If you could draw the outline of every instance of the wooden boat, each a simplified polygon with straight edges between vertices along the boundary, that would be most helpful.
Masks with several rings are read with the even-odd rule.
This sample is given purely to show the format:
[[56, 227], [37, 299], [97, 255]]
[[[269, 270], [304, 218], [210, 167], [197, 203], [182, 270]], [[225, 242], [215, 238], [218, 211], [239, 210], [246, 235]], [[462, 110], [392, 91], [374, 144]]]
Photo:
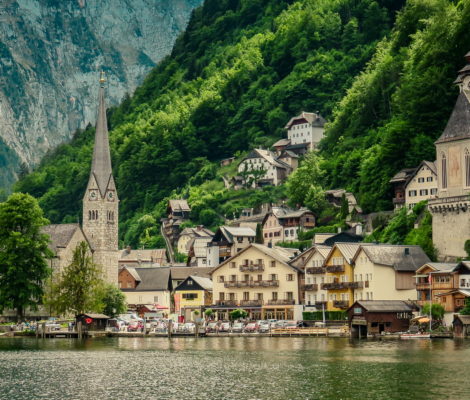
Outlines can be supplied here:
[[431, 338], [431, 337], [430, 333], [404, 333], [399, 335], [400, 339], [406, 339], [423, 338]]

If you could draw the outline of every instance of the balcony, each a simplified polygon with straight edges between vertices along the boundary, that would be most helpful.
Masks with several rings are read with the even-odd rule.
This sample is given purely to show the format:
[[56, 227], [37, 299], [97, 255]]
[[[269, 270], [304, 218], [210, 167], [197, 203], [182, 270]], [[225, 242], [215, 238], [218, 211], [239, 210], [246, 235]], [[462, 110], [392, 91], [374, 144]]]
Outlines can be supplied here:
[[349, 303], [348, 301], [338, 300], [334, 300], [333, 303], [333, 307], [343, 309], [347, 309], [349, 307]]
[[321, 288], [325, 290], [333, 290], [354, 289], [361, 288], [363, 287], [362, 282], [335, 282], [331, 283], [325, 283], [321, 285]]
[[241, 300], [240, 302], [240, 306], [249, 307], [259, 307], [263, 305], [263, 301], [261, 300]]
[[392, 200], [394, 205], [405, 204], [405, 198], [393, 198], [393, 200]]
[[306, 273], [309, 274], [322, 274], [326, 272], [326, 268], [324, 267], [310, 267], [306, 269]]
[[315, 301], [314, 305], [316, 306], [320, 306], [324, 305], [326, 308], [327, 302], [328, 301]]
[[429, 282], [420, 282], [416, 284], [416, 290], [428, 290], [430, 289], [430, 285]]
[[270, 305], [293, 305], [295, 304], [295, 300], [284, 299], [282, 300], [268, 300], [267, 304]]
[[260, 272], [264, 271], [264, 264], [262, 263], [257, 263], [255, 264], [243, 264], [239, 266], [239, 270], [242, 272]]
[[345, 269], [344, 265], [329, 265], [331, 266], [326, 266], [326, 271], [332, 273], [341, 273], [345, 271]]
[[247, 280], [243, 281], [233, 281], [225, 282], [224, 285], [225, 288], [243, 288], [248, 287], [252, 288], [257, 287], [278, 287], [279, 285], [279, 280]]
[[302, 284], [302, 289], [306, 291], [317, 291], [318, 289], [318, 284]]
[[235, 300], [218, 300], [214, 303], [218, 306], [228, 306], [232, 307], [237, 306], [237, 301]]

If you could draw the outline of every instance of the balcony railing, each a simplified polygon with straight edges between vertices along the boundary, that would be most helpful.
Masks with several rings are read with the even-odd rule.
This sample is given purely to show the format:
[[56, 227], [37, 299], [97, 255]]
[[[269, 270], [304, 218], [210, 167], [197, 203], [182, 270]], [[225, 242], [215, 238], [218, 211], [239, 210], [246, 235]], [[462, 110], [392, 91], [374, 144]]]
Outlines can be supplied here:
[[429, 290], [430, 288], [430, 283], [428, 282], [422, 283], [424, 282], [421, 282], [416, 284], [416, 290]]
[[235, 300], [217, 300], [215, 303], [216, 305], [221, 306], [237, 306], [237, 301]]
[[267, 304], [270, 305], [293, 305], [295, 304], [295, 300], [292, 300], [285, 299], [281, 300], [268, 300]]
[[318, 289], [318, 284], [303, 284], [302, 286], [303, 290], [308, 291], [317, 291]]
[[229, 288], [233, 287], [237, 288], [250, 287], [278, 287], [279, 285], [279, 280], [249, 280], [245, 281], [233, 281], [225, 282], [224, 285], [225, 288]]
[[362, 282], [334, 282], [332, 283], [323, 283], [321, 286], [322, 289], [327, 290], [334, 290], [351, 289], [355, 289], [364, 287]]
[[393, 204], [404, 204], [405, 202], [405, 198], [393, 198]]
[[310, 267], [306, 269], [306, 273], [309, 274], [322, 274], [326, 272], [326, 268], [324, 267]]
[[240, 302], [240, 306], [241, 306], [250, 307], [248, 306], [255, 307], [261, 306], [263, 305], [263, 301], [261, 300], [241, 300]]
[[239, 266], [239, 270], [242, 272], [260, 272], [264, 271], [264, 264], [262, 263], [255, 263], [257, 264], [252, 264], [246, 265], [248, 264], [243, 264]]
[[334, 300], [333, 303], [333, 307], [338, 308], [344, 309], [349, 307], [349, 303], [348, 301], [338, 300]]
[[345, 269], [344, 265], [329, 265], [331, 266], [326, 266], [326, 270], [327, 272], [336, 273], [340, 273], [345, 271]]
[[315, 306], [320, 306], [325, 305], [325, 306], [327, 305], [327, 301], [326, 300], [324, 301], [315, 301]]

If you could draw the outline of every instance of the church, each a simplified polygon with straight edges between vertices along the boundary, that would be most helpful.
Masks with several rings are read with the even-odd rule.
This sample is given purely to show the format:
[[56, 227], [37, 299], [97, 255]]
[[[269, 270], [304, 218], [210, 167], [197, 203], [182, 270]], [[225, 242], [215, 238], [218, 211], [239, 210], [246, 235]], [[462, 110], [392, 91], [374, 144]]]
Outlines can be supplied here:
[[49, 234], [51, 239], [50, 247], [55, 256], [50, 262], [54, 273], [60, 273], [71, 262], [73, 253], [78, 243], [85, 241], [90, 247], [94, 262], [102, 267], [104, 277], [107, 282], [117, 285], [118, 279], [118, 219], [119, 215], [118, 211], [119, 201], [112, 171], [107, 123], [105, 97], [105, 77], [101, 73], [98, 101], [98, 112], [96, 125], [95, 138], [90, 175], [83, 199], [83, 212], [82, 227], [78, 224], [58, 224], [45, 226], [43, 232]]

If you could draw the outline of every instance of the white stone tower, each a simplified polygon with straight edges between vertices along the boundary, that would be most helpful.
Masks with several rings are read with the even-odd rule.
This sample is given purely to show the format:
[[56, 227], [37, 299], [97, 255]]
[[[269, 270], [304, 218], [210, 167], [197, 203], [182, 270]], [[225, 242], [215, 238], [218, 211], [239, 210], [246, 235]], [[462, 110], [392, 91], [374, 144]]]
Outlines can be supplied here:
[[119, 202], [112, 172], [108, 133], [104, 92], [105, 78], [101, 72], [99, 95], [99, 106], [96, 127], [94, 148], [90, 176], [83, 200], [83, 230], [93, 249], [93, 258], [96, 263], [102, 266], [105, 279], [110, 283], [117, 285], [118, 281], [118, 206]]

